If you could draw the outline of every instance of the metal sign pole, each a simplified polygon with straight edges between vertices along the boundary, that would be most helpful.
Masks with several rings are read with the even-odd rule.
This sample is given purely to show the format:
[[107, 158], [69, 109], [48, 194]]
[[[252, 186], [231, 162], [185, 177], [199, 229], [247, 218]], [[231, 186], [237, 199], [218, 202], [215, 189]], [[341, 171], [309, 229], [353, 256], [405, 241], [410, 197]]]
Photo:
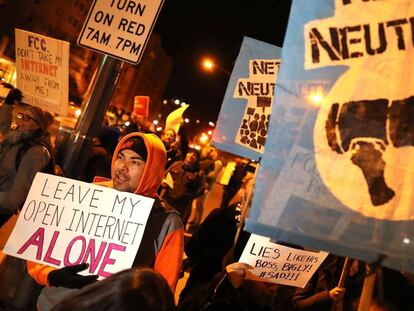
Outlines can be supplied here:
[[97, 134], [97, 130], [100, 128], [113, 92], [123, 65], [123, 61], [104, 55], [100, 64], [94, 80], [91, 84], [91, 92], [82, 105], [82, 113], [73, 132], [70, 136], [65, 149], [66, 153], [63, 163], [63, 168], [67, 176], [71, 178], [79, 178], [86, 161], [86, 156], [90, 149], [93, 137]]

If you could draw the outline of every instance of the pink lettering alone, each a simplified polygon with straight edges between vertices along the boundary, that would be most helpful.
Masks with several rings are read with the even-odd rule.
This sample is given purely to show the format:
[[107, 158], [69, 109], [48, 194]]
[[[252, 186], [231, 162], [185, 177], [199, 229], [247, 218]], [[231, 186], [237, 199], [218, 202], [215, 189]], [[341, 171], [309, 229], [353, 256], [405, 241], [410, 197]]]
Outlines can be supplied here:
[[104, 270], [107, 265], [112, 265], [115, 263], [115, 259], [111, 258], [111, 253], [114, 249], [114, 251], [119, 251], [124, 252], [126, 248], [125, 246], [120, 245], [112, 243], [108, 243], [108, 247], [101, 265], [99, 269], [98, 275], [102, 277], [108, 277], [113, 274]]

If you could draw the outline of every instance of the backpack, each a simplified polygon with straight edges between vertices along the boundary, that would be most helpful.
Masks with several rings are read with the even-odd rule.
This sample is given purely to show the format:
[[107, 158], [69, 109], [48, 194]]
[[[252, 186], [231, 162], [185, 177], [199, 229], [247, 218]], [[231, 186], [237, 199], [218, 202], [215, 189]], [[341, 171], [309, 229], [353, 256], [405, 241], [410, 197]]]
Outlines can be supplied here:
[[65, 174], [62, 168], [57, 164], [56, 164], [51, 152], [50, 147], [45, 143], [41, 141], [32, 141], [30, 142], [26, 142], [22, 144], [22, 145], [19, 149], [16, 154], [15, 161], [15, 169], [17, 173], [17, 171], [24, 155], [30, 148], [38, 145], [42, 145], [48, 152], [50, 156], [50, 158], [49, 162], [41, 171], [41, 172], [54, 175], [59, 176], [65, 177]]

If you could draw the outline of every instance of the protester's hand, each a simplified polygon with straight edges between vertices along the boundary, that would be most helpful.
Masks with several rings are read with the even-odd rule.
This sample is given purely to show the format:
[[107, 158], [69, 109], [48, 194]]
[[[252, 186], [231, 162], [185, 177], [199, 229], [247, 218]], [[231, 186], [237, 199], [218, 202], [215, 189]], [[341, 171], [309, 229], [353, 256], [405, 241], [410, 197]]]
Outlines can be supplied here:
[[81, 288], [92, 283], [96, 281], [99, 275], [90, 275], [86, 276], [80, 275], [77, 273], [88, 268], [90, 264], [84, 263], [79, 265], [70, 266], [55, 270], [50, 272], [48, 276], [48, 285], [56, 287], [64, 287], [73, 289], [74, 288]]
[[336, 287], [329, 291], [329, 296], [332, 301], [336, 302], [338, 300], [343, 298], [345, 291], [345, 289], [344, 288]]
[[19, 101], [21, 101], [23, 97], [22, 93], [19, 89], [13, 88], [15, 89], [10, 90], [8, 94], [5, 99], [4, 103], [8, 105], [14, 105], [15, 101], [21, 102]]
[[243, 283], [245, 279], [247, 274], [250, 273], [249, 269], [253, 269], [253, 267], [245, 263], [237, 262], [233, 263], [226, 266], [227, 277], [228, 277], [231, 283], [234, 288], [240, 288]]
[[351, 277], [357, 274], [359, 269], [359, 261], [357, 260], [353, 260], [350, 266], [348, 275]]

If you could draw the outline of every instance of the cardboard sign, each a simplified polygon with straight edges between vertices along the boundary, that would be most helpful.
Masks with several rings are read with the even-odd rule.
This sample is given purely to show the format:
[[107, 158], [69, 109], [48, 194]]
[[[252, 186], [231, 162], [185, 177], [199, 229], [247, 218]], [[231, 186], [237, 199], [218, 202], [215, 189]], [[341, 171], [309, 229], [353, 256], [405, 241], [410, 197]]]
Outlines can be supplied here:
[[410, 0], [387, 1], [325, 0], [294, 0], [292, 4], [275, 94], [277, 99], [258, 176], [251, 210], [246, 225], [247, 231], [292, 243], [370, 262], [385, 254], [383, 265], [394, 269], [414, 272], [414, 187], [414, 84], [409, 82], [413, 79], [414, 58], [413, 31], [414, 2]]
[[139, 116], [146, 117], [144, 118], [148, 117], [149, 106], [149, 102], [150, 100], [149, 96], [135, 96], [134, 99], [134, 113]]
[[124, 1], [118, 0], [95, 0], [91, 7], [87, 18], [78, 39], [78, 44], [96, 51], [107, 54], [133, 64], [138, 64], [143, 54], [144, 50], [164, 1], [159, 0]]
[[48, 111], [56, 113], [62, 116], [67, 116], [68, 111], [69, 77], [69, 44], [70, 43], [15, 28], [16, 46], [16, 68], [17, 78], [16, 82], [17, 86], [23, 93], [25, 102], [32, 105], [40, 107]]
[[247, 263], [255, 268], [249, 271], [254, 275], [247, 274], [247, 278], [249, 279], [299, 287], [303, 288], [328, 255], [328, 253], [323, 251], [315, 252], [301, 250], [285, 246], [270, 242], [269, 238], [263, 237], [258, 235], [252, 234], [238, 262]]
[[85, 262], [90, 264], [86, 274], [97, 274], [101, 278], [106, 278], [112, 274], [131, 267], [142, 239], [145, 228], [154, 200], [149, 198], [126, 192], [122, 192], [112, 189], [70, 179], [42, 173], [37, 173], [15, 227], [4, 249], [4, 253], [17, 257], [51, 266], [60, 267], [73, 265]]

